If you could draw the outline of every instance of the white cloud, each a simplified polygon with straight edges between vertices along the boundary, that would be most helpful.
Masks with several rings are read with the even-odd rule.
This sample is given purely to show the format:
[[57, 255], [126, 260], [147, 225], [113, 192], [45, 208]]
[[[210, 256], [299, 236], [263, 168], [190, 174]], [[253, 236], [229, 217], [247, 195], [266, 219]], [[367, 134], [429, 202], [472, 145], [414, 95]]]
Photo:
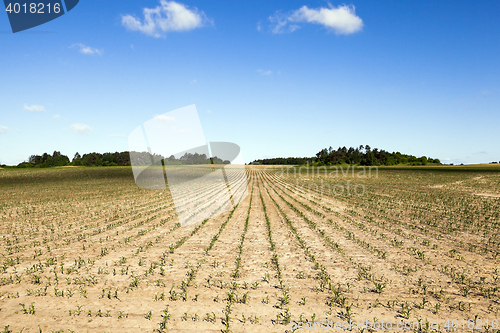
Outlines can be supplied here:
[[160, 5], [154, 8], [144, 8], [143, 11], [144, 18], [141, 23], [141, 20], [131, 15], [122, 15], [122, 25], [128, 29], [134, 31], [138, 31], [150, 36], [157, 37], [162, 37], [166, 33], [172, 31], [187, 31], [201, 27], [210, 22], [206, 17], [204, 13], [195, 8], [189, 9], [183, 4], [174, 1], [160, 0]]
[[74, 123], [76, 124], [72, 124], [71, 127], [74, 132], [78, 134], [88, 134], [92, 132], [92, 130], [90, 127], [90, 126], [80, 123]]
[[173, 117], [167, 116], [163, 114], [161, 115], [155, 115], [154, 119], [159, 121], [166, 122], [171, 122], [175, 121], [175, 118]]
[[308, 23], [319, 24], [333, 31], [337, 34], [351, 34], [360, 31], [364, 25], [362, 19], [355, 14], [355, 7], [352, 5], [342, 5], [335, 7], [330, 5], [329, 8], [322, 7], [317, 9], [308, 8], [306, 5], [297, 10], [287, 15], [280, 14], [276, 14], [268, 19], [271, 23], [271, 32], [275, 33], [292, 32], [299, 28], [299, 23]]
[[30, 105], [24, 104], [24, 110], [31, 112], [45, 112], [46, 110], [44, 106], [38, 105]]
[[51, 117], [54, 119], [60, 119], [60, 115], [59, 114], [55, 114]]
[[0, 126], [0, 134], [3, 134], [8, 132], [8, 127], [4, 126]]
[[126, 136], [122, 134], [112, 134], [110, 135], [109, 136], [109, 137], [118, 138], [126, 138]]
[[85, 45], [81, 43], [78, 43], [71, 46], [71, 48], [77, 47], [78, 49], [79, 47], [79, 52], [86, 55], [93, 55], [97, 54], [98, 55], [102, 55], [103, 51], [96, 48], [93, 48], [89, 46]]
[[197, 83], [197, 79], [192, 79], [194, 80], [190, 81], [190, 83]]
[[266, 75], [267, 76], [272, 74], [273, 72], [270, 70], [266, 70], [258, 69], [257, 72], [262, 75]]

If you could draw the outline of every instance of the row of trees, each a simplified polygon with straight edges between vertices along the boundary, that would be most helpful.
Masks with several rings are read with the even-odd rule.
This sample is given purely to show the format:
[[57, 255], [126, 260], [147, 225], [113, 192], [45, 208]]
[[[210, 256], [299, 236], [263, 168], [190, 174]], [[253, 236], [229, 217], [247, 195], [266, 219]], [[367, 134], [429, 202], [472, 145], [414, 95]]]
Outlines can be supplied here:
[[146, 152], [130, 152], [131, 159], [134, 165], [150, 165], [152, 164], [161, 165], [163, 160], [163, 165], [186, 165], [209, 164], [230, 164], [230, 161], [221, 159], [216, 156], [212, 158], [208, 158], [206, 154], [190, 153], [186, 153], [178, 159], [173, 154], [168, 158], [164, 158], [162, 155], [150, 154]]
[[403, 154], [399, 152], [390, 152], [376, 148], [372, 149], [369, 145], [360, 145], [359, 147], [353, 148], [339, 147], [336, 151], [331, 147], [322, 149], [314, 157], [306, 158], [299, 158], [295, 157], [283, 158], [259, 159], [249, 163], [252, 165], [300, 165], [308, 163], [320, 166], [325, 165], [350, 164], [371, 166], [388, 165], [414, 165], [441, 164], [440, 160], [426, 157], [427, 156], [417, 157], [411, 155]]
[[132, 163], [131, 158], [132, 156], [134, 165], [150, 165], [152, 162], [161, 166], [162, 160], [165, 165], [181, 165], [204, 164], [230, 164], [230, 161], [224, 160], [217, 157], [209, 158], [204, 154], [193, 153], [186, 153], [178, 159], [173, 155], [166, 159], [162, 155], [151, 154], [147, 152], [126, 152], [105, 153], [103, 154], [95, 152], [85, 154], [82, 156], [77, 152], [74, 156], [71, 163], [69, 158], [58, 151], [54, 151], [52, 155], [45, 153], [42, 155], [31, 155], [28, 160], [17, 165], [18, 168], [29, 168], [33, 167], [40, 168], [59, 166], [130, 166]]
[[52, 155], [45, 153], [42, 155], [32, 155], [29, 157], [27, 162], [23, 162], [18, 165], [18, 167], [44, 167], [63, 166], [68, 165], [70, 162], [69, 158], [65, 155], [63, 155], [58, 151], [54, 151]]
[[206, 164], [230, 164], [230, 160], [222, 160], [216, 156], [212, 158], [208, 158], [206, 154], [190, 153], [186, 153], [177, 160], [173, 154], [167, 159], [163, 160], [166, 165], [185, 165]]
[[357, 148], [353, 148], [339, 147], [336, 151], [331, 147], [323, 149], [316, 154], [315, 162], [319, 165], [350, 164], [365, 165], [396, 165], [400, 164], [415, 165], [426, 165], [430, 163], [440, 165], [441, 163], [439, 159], [435, 159], [424, 156], [420, 157], [416, 157], [412, 155], [403, 154], [399, 152], [390, 152], [376, 148], [372, 149], [369, 145], [361, 145]]
[[129, 152], [125, 152], [105, 153], [103, 154], [94, 152], [86, 154], [82, 156], [77, 152], [72, 160], [71, 165], [78, 166], [126, 166], [131, 165]]
[[294, 157], [290, 157], [286, 158], [278, 157], [280, 158], [260, 159], [256, 160], [248, 164], [253, 165], [300, 165], [308, 163], [312, 163], [314, 159], [310, 157], [309, 158], [305, 157], [304, 158]]

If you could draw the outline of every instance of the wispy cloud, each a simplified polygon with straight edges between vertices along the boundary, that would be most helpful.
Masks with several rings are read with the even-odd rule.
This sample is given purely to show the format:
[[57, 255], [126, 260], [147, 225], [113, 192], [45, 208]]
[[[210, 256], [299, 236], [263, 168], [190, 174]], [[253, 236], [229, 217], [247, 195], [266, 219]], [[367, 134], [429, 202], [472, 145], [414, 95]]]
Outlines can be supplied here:
[[9, 127], [4, 126], [0, 126], [0, 134], [2, 134], [7, 133], [9, 129], [7, 128]]
[[74, 123], [76, 124], [72, 124], [71, 127], [74, 133], [81, 134], [87, 135], [85, 134], [90, 134], [92, 131], [91, 127], [85, 124], [79, 123]]
[[78, 48], [80, 53], [87, 55], [102, 55], [103, 51], [104, 50], [102, 50], [85, 45], [81, 43], [77, 43], [72, 45], [71, 48]]
[[363, 22], [361, 18], [356, 15], [354, 5], [341, 5], [337, 7], [330, 5], [329, 8], [323, 7], [315, 9], [304, 6], [297, 10], [288, 14], [277, 13], [269, 18], [271, 25], [271, 32], [276, 33], [292, 32], [296, 30], [300, 27], [299, 23], [309, 23], [321, 25], [338, 34], [342, 34], [346, 35], [358, 32], [363, 28]]
[[121, 134], [110, 134], [109, 137], [116, 138], [127, 138], [125, 135]]
[[292, 23], [292, 22], [289, 15], [285, 15], [281, 13], [276, 13], [276, 14], [268, 18], [271, 24], [271, 32], [277, 34], [277, 33], [292, 32], [298, 29], [300, 27], [296, 24]]
[[174, 117], [170, 117], [163, 114], [164, 115], [155, 115], [154, 119], [159, 121], [166, 122], [171, 122], [175, 121], [175, 119]]
[[267, 75], [272, 75], [273, 72], [270, 70], [266, 70], [258, 69], [257, 72], [262, 75], [269, 76]]
[[46, 110], [44, 106], [38, 105], [30, 105], [24, 104], [24, 110], [31, 112], [45, 112]]
[[54, 119], [60, 119], [60, 115], [59, 114], [55, 114], [51, 117]]
[[206, 16], [203, 11], [200, 11], [196, 8], [190, 9], [183, 4], [174, 1], [160, 0], [160, 5], [154, 8], [143, 8], [143, 20], [137, 18], [131, 15], [122, 15], [122, 25], [129, 30], [134, 31], [138, 31], [150, 36], [157, 37], [162, 37], [168, 32], [172, 32], [187, 31], [199, 28], [211, 22]]

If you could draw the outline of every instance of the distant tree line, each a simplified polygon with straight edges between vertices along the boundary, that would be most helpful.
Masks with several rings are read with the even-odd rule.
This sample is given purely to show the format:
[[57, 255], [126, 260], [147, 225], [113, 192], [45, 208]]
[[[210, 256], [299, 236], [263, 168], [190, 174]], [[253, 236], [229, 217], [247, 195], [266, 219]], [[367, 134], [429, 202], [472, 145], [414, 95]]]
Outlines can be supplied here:
[[136, 165], [150, 165], [152, 164], [161, 165], [163, 160], [163, 165], [185, 165], [208, 164], [230, 164], [230, 161], [221, 159], [216, 156], [212, 158], [208, 158], [206, 154], [190, 153], [186, 153], [178, 159], [173, 154], [168, 158], [164, 158], [162, 155], [150, 154], [146, 152], [139, 153], [137, 152], [132, 152], [133, 164]]
[[290, 157], [286, 158], [280, 157], [279, 158], [259, 159], [248, 164], [253, 165], [300, 165], [308, 163], [312, 163], [315, 159], [310, 157], [309, 158], [305, 157], [302, 158], [298, 157]]
[[126, 166], [131, 165], [129, 152], [120, 152], [110, 153], [108, 152], [103, 154], [94, 152], [85, 154], [82, 156], [77, 152], [74, 156], [72, 162], [68, 165], [81, 166]]
[[206, 154], [190, 153], [186, 153], [177, 160], [173, 154], [167, 159], [163, 160], [165, 165], [186, 165], [207, 164], [230, 164], [230, 160], [222, 160], [216, 156], [212, 158], [207, 158]]
[[[134, 165], [149, 165], [154, 164], [161, 165], [163, 160], [164, 165], [182, 165], [205, 164], [230, 164], [230, 161], [224, 160], [217, 157], [209, 158], [204, 154], [193, 153], [186, 153], [178, 159], [173, 155], [166, 159], [161, 155], [153, 154], [146, 152], [130, 152], [100, 153], [94, 152], [85, 154], [82, 156], [77, 152], [71, 161], [66, 155], [62, 155], [59, 151], [55, 151], [52, 155], [45, 153], [42, 155], [31, 155], [28, 160], [17, 165], [18, 168], [42, 168], [58, 166], [129, 166], [132, 164], [131, 157], [132, 156]], [[5, 164], [3, 167], [7, 167]]]
[[441, 163], [439, 159], [435, 159], [424, 156], [420, 157], [416, 157], [412, 155], [403, 154], [399, 152], [390, 152], [376, 148], [372, 149], [369, 145], [361, 145], [357, 148], [349, 147], [351, 148], [342, 147], [335, 150], [331, 147], [323, 149], [316, 154], [315, 158], [315, 162], [319, 165], [352, 164], [369, 166], [374, 165], [396, 165], [400, 164], [415, 165], [426, 165], [430, 163], [440, 165]]
[[411, 155], [403, 154], [399, 152], [390, 152], [376, 148], [372, 149], [369, 145], [360, 145], [360, 147], [354, 148], [339, 147], [336, 151], [331, 147], [322, 149], [314, 157], [306, 158], [296, 158], [296, 157], [282, 158], [259, 159], [248, 164], [253, 165], [300, 165], [309, 163], [320, 166], [325, 165], [350, 164], [371, 166], [388, 165], [400, 165], [398, 164], [414, 165], [441, 164], [440, 160], [426, 157], [427, 156], [417, 157]]
[[44, 167], [63, 166], [68, 165], [70, 162], [69, 158], [65, 155], [63, 155], [58, 151], [54, 151], [52, 155], [45, 153], [42, 155], [31, 155], [28, 159], [28, 161], [20, 163], [17, 167], [23, 168], [24, 167]]

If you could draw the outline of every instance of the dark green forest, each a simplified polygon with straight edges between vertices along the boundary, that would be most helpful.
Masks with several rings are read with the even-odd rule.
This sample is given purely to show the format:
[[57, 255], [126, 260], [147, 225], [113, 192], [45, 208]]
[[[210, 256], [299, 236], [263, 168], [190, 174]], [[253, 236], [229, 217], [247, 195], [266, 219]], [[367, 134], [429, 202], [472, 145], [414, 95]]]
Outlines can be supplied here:
[[252, 162], [248, 164], [253, 165], [302, 165], [307, 163], [312, 164], [310, 163], [314, 162], [314, 158], [308, 157], [302, 157], [304, 158], [296, 157], [289, 157], [285, 158], [283, 157], [279, 157], [277, 158], [261, 159], [255, 160]]
[[225, 161], [217, 157], [209, 158], [204, 154], [193, 153], [186, 153], [178, 159], [171, 155], [168, 159], [160, 155], [152, 154], [145, 152], [130, 152], [98, 153], [94, 152], [85, 154], [82, 156], [77, 152], [71, 161], [66, 155], [62, 155], [59, 151], [54, 151], [52, 155], [47, 153], [40, 155], [31, 155], [28, 160], [17, 165], [18, 168], [42, 168], [60, 166], [131, 166], [131, 155], [135, 165], [149, 165], [154, 164], [161, 165], [162, 163], [166, 165], [183, 165], [206, 164], [230, 164], [230, 161]]
[[[58, 151], [54, 151], [52, 155], [47, 153], [40, 155], [31, 155], [28, 160], [15, 166], [19, 168], [41, 168], [59, 166], [131, 166], [131, 155], [135, 165], [148, 165], [152, 164], [177, 165], [216, 164], [230, 164], [230, 161], [224, 160], [217, 157], [209, 158], [205, 154], [187, 153], [178, 158], [172, 155], [168, 158], [146, 152], [130, 152], [98, 153], [94, 152], [81, 155], [77, 152], [72, 160]], [[372, 149], [369, 145], [362, 145], [356, 148], [340, 147], [336, 150], [331, 147], [322, 149], [313, 157], [283, 157], [255, 160], [249, 165], [302, 165], [307, 164], [321, 166], [347, 164], [371, 166], [412, 165], [441, 165], [440, 159], [423, 156], [419, 157], [398, 152], [390, 152], [376, 148]]]
[[399, 152], [389, 152], [376, 148], [372, 149], [369, 145], [362, 145], [356, 148], [339, 147], [336, 151], [331, 147], [322, 149], [314, 157], [306, 158], [297, 158], [293, 157], [285, 158], [276, 158], [255, 160], [249, 164], [256, 165], [293, 165], [308, 164], [321, 166], [326, 165], [350, 164], [370, 166], [393, 165], [424, 165], [431, 164], [440, 165], [441, 163], [439, 159], [430, 158], [425, 156], [420, 157], [416, 157], [412, 155], [403, 154]]

